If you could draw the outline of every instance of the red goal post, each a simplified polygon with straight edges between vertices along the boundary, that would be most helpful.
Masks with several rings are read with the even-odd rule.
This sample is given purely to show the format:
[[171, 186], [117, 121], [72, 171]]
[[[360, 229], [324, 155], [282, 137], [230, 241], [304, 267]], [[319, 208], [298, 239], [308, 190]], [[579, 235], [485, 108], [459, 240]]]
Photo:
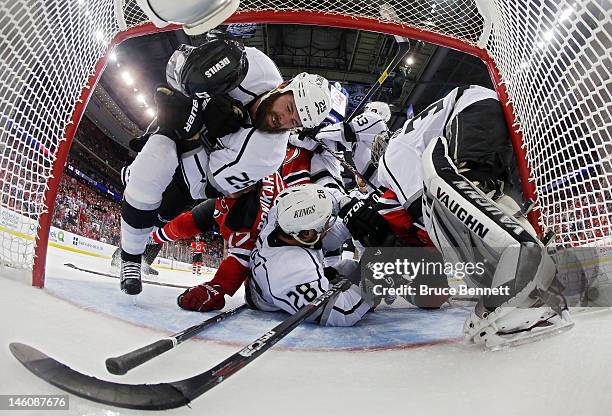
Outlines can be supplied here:
[[[529, 219], [542, 230], [556, 232], [555, 244], [562, 246], [610, 245], [610, 197], [612, 178], [610, 132], [610, 73], [611, 40], [610, 5], [603, 1], [530, 0], [242, 0], [239, 10], [227, 21], [234, 23], [252, 22], [320, 25], [367, 30], [398, 35], [456, 49], [479, 57], [485, 62], [504, 108], [519, 165], [525, 195], [538, 201], [537, 209]], [[33, 286], [44, 286], [46, 254], [52, 213], [59, 183], [75, 131], [112, 48], [128, 38], [175, 28], [156, 29], [147, 19], [134, 0], [48, 0], [44, 2], [29, 0], [15, 0], [0, 4], [0, 55], [5, 68], [0, 76], [0, 184], [2, 188], [0, 234], [0, 264], [33, 269]], [[396, 13], [382, 19], [380, 7], [385, 4]]]

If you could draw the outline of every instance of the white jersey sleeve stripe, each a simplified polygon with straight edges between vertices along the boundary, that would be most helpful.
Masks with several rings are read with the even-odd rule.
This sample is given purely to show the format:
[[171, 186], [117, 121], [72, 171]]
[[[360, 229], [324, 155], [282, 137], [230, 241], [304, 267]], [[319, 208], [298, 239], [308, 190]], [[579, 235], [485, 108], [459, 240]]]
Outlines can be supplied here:
[[349, 315], [355, 312], [363, 303], [363, 299], [360, 299], [351, 309], [347, 310], [341, 309], [341, 308], [334, 305], [332, 309], [344, 315]]
[[262, 266], [265, 272], [265, 275], [267, 284], [267, 288], [271, 298], [281, 302], [287, 305], [293, 310], [297, 312], [298, 310], [297, 308], [285, 299], [274, 295], [272, 292], [271, 287], [268, 268], [267, 269], [266, 263], [268, 260], [258, 252], [257, 251], [257, 255], [262, 259]]
[[213, 171], [213, 176], [216, 176], [224, 170], [232, 166], [233, 166], [239, 162], [253, 134], [256, 130], [256, 128], [252, 127], [247, 135], [241, 148], [238, 154], [235, 159], [231, 162], [225, 164], [218, 169], [214, 172]]
[[239, 90], [248, 95], [252, 97], [254, 98], [252, 99], [257, 99], [258, 97], [258, 95], [251, 91], [245, 88], [241, 85], [239, 85], [238, 88]]
[[357, 134], [362, 133], [366, 131], [372, 127], [377, 125], [378, 124], [383, 122], [382, 118], [381, 120], [380, 118], [379, 120], [369, 125], [361, 130], [357, 131], [356, 129], [355, 134]]
[[317, 273], [317, 283], [320, 293], [323, 293], [327, 290], [323, 288], [321, 284], [322, 276], [322, 272], [320, 268], [321, 264], [320, 262], [316, 261], [309, 249], [301, 248], [306, 252], [313, 263], [315, 267], [315, 269]]

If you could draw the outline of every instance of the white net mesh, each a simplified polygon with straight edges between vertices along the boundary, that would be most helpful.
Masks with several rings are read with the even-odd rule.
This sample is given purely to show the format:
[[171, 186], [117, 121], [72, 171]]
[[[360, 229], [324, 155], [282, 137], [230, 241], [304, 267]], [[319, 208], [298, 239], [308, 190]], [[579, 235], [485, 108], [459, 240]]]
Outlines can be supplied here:
[[0, 4], [0, 58], [3, 68], [0, 74], [0, 180], [1, 193], [0, 258], [3, 264], [25, 267], [31, 267], [33, 259], [33, 239], [43, 209], [43, 194], [49, 179], [58, 148], [82, 90], [96, 63], [117, 31], [114, 21], [114, 10], [112, 2], [57, 1], [19, 1], [3, 0]]
[[[557, 232], [556, 244], [567, 246], [609, 243], [612, 182], [610, 128], [612, 124], [610, 97], [610, 63], [611, 35], [610, 2], [606, 0], [573, 1], [561, 0], [402, 0], [388, 1], [397, 16], [380, 17], [381, 0], [243, 0], [238, 13], [262, 21], [281, 15], [290, 20], [313, 24], [323, 16], [347, 16], [367, 29], [387, 23], [438, 34], [461, 41], [472, 49], [476, 44], [485, 48], [494, 61], [508, 90], [524, 140], [528, 161], [538, 193], [542, 228]], [[116, 33], [146, 22], [146, 17], [133, 0], [118, 2], [116, 19], [113, 0], [0, 0], [0, 47], [3, 70], [0, 74], [0, 186], [2, 190], [0, 231], [1, 257], [4, 262], [28, 268], [32, 263], [32, 239], [43, 207], [43, 195], [58, 148], [85, 82]]]

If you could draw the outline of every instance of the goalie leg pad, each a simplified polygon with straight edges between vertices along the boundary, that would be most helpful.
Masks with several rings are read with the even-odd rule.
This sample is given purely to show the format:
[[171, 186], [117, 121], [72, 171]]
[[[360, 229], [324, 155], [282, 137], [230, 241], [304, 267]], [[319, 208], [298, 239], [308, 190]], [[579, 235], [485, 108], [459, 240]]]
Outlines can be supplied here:
[[[540, 296], [538, 290], [547, 290], [556, 274], [556, 267], [542, 243], [515, 219], [509, 204], [502, 208], [460, 174], [448, 154], [446, 139], [438, 138], [429, 145], [423, 155], [424, 199], [424, 216], [428, 231], [447, 261], [476, 262], [486, 259], [492, 276], [479, 280], [480, 285], [493, 288], [506, 287], [507, 292], [494, 296], [483, 297], [481, 304], [482, 311], [476, 310], [466, 322], [464, 332], [467, 339], [477, 340], [483, 333], [488, 337], [499, 332], [499, 325], [511, 311], [524, 309], [526, 314], [538, 314], [526, 308], [533, 306]], [[518, 330], [525, 331], [525, 328], [509, 328], [513, 321], [503, 323], [508, 331]]]

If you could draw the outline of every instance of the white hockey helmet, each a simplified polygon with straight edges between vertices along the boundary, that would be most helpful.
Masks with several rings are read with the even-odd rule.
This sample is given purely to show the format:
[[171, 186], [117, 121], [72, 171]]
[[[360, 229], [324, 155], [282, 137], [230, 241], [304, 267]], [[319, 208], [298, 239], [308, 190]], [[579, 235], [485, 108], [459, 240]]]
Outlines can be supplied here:
[[[314, 245], [319, 241], [323, 233], [332, 225], [335, 220], [333, 198], [322, 186], [315, 184], [305, 184], [286, 188], [277, 197], [275, 201], [277, 208], [277, 222], [282, 231], [294, 238], [299, 242], [306, 245]], [[300, 231], [315, 230], [317, 233], [316, 241], [306, 242], [299, 237]]]
[[221, 24], [231, 16], [237, 9], [239, 5], [239, 0], [182, 0], [177, 2], [176, 0], [137, 0], [137, 4], [144, 12], [149, 19], [158, 27], [164, 27], [174, 23], [183, 25], [183, 30], [189, 35], [198, 35], [213, 29]]
[[303, 127], [306, 128], [314, 128], [321, 124], [325, 119], [331, 110], [331, 95], [328, 81], [320, 75], [311, 74], [303, 72], [295, 76], [286, 86], [274, 91], [283, 93], [292, 91], [296, 107]]
[[385, 123], [389, 122], [391, 115], [391, 111], [389, 105], [386, 103], [377, 101], [367, 103], [364, 107], [364, 112], [370, 112], [377, 113], [383, 119]]

